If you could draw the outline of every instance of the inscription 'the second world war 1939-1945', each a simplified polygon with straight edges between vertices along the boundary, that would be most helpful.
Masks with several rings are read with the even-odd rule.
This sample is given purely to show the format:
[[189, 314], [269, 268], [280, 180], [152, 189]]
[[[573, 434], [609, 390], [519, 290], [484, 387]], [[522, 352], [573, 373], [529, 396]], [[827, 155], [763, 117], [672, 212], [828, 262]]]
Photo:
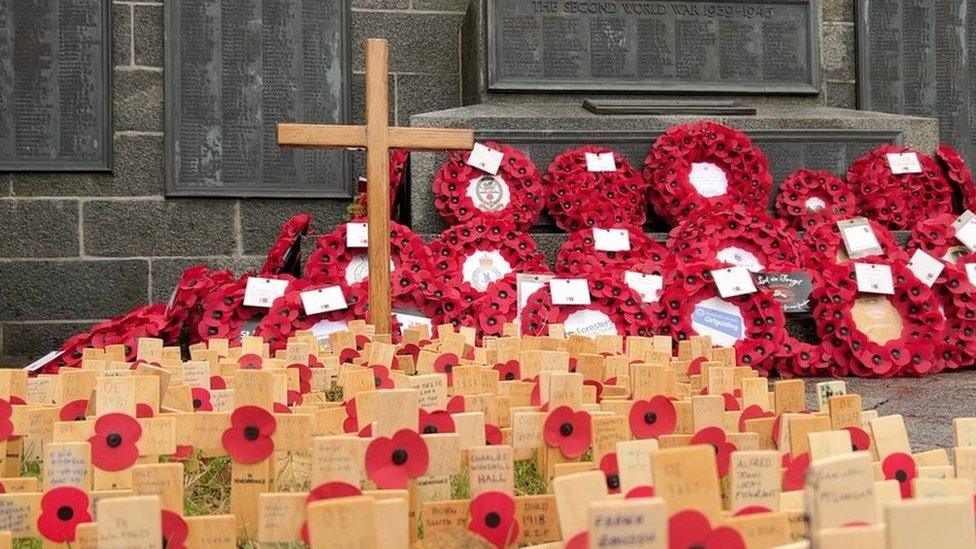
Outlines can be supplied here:
[[738, 0], [690, 1], [597, 0], [487, 0], [487, 39], [489, 88], [496, 90], [633, 91], [718, 91], [742, 93], [817, 93], [819, 89], [819, 52], [816, 19], [819, 8], [817, 0], [767, 0], [746, 2]]

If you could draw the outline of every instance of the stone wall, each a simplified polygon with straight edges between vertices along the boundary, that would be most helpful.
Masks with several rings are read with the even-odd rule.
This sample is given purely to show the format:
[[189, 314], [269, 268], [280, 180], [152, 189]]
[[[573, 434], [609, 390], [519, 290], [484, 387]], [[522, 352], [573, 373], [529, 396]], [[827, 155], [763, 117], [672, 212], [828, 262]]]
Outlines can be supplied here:
[[[112, 174], [0, 173], [0, 364], [19, 365], [52, 349], [66, 337], [98, 321], [150, 301], [166, 301], [183, 267], [200, 262], [242, 270], [257, 267], [283, 219], [299, 212], [313, 213], [319, 228], [330, 228], [345, 217], [346, 200], [166, 199], [163, 195], [163, 7], [162, 0], [114, 1], [114, 170]], [[405, 125], [411, 115], [460, 105], [459, 30], [467, 4], [464, 0], [353, 0], [352, 30], [354, 110], [358, 121], [362, 118], [363, 63], [362, 46], [365, 37], [386, 37], [391, 43], [391, 119]], [[854, 107], [854, 33], [852, 0], [824, 0], [823, 49], [827, 104]]]
[[[114, 316], [146, 302], [165, 302], [184, 267], [200, 262], [245, 270], [259, 266], [282, 221], [295, 213], [312, 212], [317, 227], [329, 229], [344, 218], [347, 200], [309, 200], [165, 199], [164, 194], [163, 149], [163, 81], [164, 49], [162, 0], [113, 1], [114, 37], [114, 172], [110, 174], [32, 173], [0, 173], [0, 365], [20, 365], [49, 351], [71, 334], [88, 328], [95, 321]], [[405, 125], [410, 115], [460, 105], [459, 60], [459, 29], [464, 13], [465, 0], [353, 0], [352, 34], [353, 108], [357, 122], [362, 120], [364, 77], [363, 41], [369, 37], [387, 37], [391, 48], [391, 120]]]

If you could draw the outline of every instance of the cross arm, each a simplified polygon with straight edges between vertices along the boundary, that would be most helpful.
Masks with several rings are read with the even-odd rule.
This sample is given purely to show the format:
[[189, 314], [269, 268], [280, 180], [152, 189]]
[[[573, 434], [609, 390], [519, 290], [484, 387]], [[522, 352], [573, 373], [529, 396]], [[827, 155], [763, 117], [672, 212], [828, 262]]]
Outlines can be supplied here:
[[412, 150], [424, 150], [431, 151], [457, 149], [471, 149], [474, 145], [474, 134], [473, 130], [411, 127], [391, 127], [389, 131], [389, 144], [391, 148], [400, 148]]
[[300, 124], [290, 123], [278, 123], [278, 145], [289, 146], [320, 147], [366, 147], [366, 131], [365, 126]]

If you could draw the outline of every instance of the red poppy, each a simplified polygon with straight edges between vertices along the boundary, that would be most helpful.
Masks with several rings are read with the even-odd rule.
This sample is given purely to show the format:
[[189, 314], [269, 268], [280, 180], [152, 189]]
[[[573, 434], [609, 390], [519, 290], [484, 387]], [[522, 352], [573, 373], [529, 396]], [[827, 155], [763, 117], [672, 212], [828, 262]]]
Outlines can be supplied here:
[[276, 429], [276, 421], [274, 416], [266, 410], [257, 406], [249, 405], [236, 408], [231, 415], [231, 425], [222, 435], [222, 444], [225, 450], [235, 461], [248, 464], [261, 462], [271, 456], [274, 451], [275, 445], [272, 436]]
[[191, 390], [192, 403], [194, 411], [213, 411], [213, 406], [211, 400], [211, 394], [207, 389], [200, 387], [193, 387]]
[[294, 406], [302, 404], [304, 399], [303, 394], [299, 391], [289, 389], [286, 393], [287, 403], [288, 407]]
[[444, 373], [447, 377], [447, 382], [449, 386], [453, 386], [453, 368], [458, 365], [459, 361], [457, 355], [450, 353], [445, 353], [437, 357], [434, 363], [434, 370], [439, 373]]
[[134, 418], [126, 414], [120, 413], [109, 413], [97, 418], [94, 427], [95, 434], [88, 439], [91, 446], [92, 463], [100, 469], [108, 471], [118, 471], [126, 469], [133, 465], [138, 457], [138, 450], [136, 445], [142, 434], [141, 424]]
[[614, 494], [620, 493], [620, 484], [619, 467], [616, 453], [608, 453], [600, 460], [599, 467], [606, 477], [606, 482], [609, 493]]
[[669, 549], [746, 549], [746, 544], [739, 532], [729, 526], [723, 526], [713, 529], [707, 517], [699, 511], [692, 509], [686, 509], [672, 515], [669, 520]]
[[518, 360], [510, 360], [505, 363], [499, 363], [494, 365], [493, 369], [497, 371], [499, 376], [499, 381], [512, 381], [520, 379], [521, 376], [520, 371], [520, 364]]
[[[357, 487], [351, 484], [343, 482], [336, 481], [334, 482], [328, 482], [318, 485], [309, 492], [306, 500], [306, 504], [318, 501], [346, 497], [350, 497], [362, 495], [362, 491]], [[302, 523], [301, 532], [301, 536], [306, 545], [310, 545], [307, 521]]]
[[510, 495], [502, 492], [492, 491], [483, 492], [472, 499], [470, 505], [470, 517], [468, 525], [468, 530], [483, 537], [497, 549], [503, 549], [515, 543], [520, 533], [520, 527], [515, 515], [515, 499]]
[[262, 367], [263, 361], [262, 357], [256, 354], [245, 354], [238, 359], [238, 363], [241, 369], [261, 369]]
[[226, 382], [222, 376], [216, 375], [210, 376], [210, 390], [219, 390], [227, 388]]
[[624, 499], [645, 498], [655, 497], [655, 491], [653, 487], [645, 485], [641, 485], [633, 488], [627, 492]]
[[299, 389], [301, 393], [306, 394], [311, 392], [311, 384], [312, 372], [310, 366], [299, 363], [295, 363], [288, 366], [288, 368], [299, 370]]
[[343, 429], [345, 433], [356, 433], [358, 430], [358, 421], [356, 403], [355, 398], [353, 398], [343, 404], [346, 413], [346, 417], [343, 423]]
[[485, 441], [486, 445], [501, 445], [503, 442], [503, 435], [501, 429], [496, 425], [489, 423], [485, 423]]
[[638, 439], [650, 439], [673, 433], [677, 424], [677, 415], [673, 403], [666, 397], [662, 395], [657, 395], [648, 400], [636, 400], [631, 407], [629, 415], [629, 425], [634, 437]]
[[759, 405], [754, 404], [746, 407], [739, 416], [738, 426], [739, 432], [746, 432], [746, 422], [747, 420], [771, 417], [776, 416], [773, 412], [765, 410]]
[[9, 401], [0, 398], [0, 441], [8, 440], [13, 434], [14, 427], [11, 418], [13, 409]]
[[287, 404], [279, 402], [274, 402], [272, 406], [272, 413], [280, 413], [285, 414], [292, 413], [291, 409], [289, 408]]
[[590, 446], [592, 438], [590, 413], [583, 411], [575, 412], [570, 406], [563, 405], [550, 412], [544, 424], [544, 441], [548, 446], [558, 448], [565, 457], [572, 459], [582, 456]]
[[189, 459], [192, 455], [195, 449], [193, 445], [189, 445], [177, 444], [175, 452], [168, 457], [174, 460], [183, 461]]
[[810, 465], [811, 461], [810, 455], [807, 451], [793, 458], [790, 453], [784, 454], [784, 465], [786, 469], [783, 477], [782, 488], [783, 491], [794, 491], [804, 489], [806, 473]]
[[725, 431], [718, 427], [707, 427], [700, 430], [693, 435], [690, 444], [708, 444], [712, 445], [715, 451], [719, 477], [724, 478], [728, 473], [731, 457], [731, 453], [737, 450], [736, 446], [732, 443], [727, 441]]
[[756, 514], [769, 513], [774, 511], [767, 507], [760, 505], [749, 505], [741, 508], [734, 513], [733, 512], [733, 516], [744, 516]]
[[450, 414], [463, 413], [465, 412], [465, 400], [463, 395], [454, 395], [448, 402], [446, 407], [446, 411]]
[[882, 470], [886, 480], [897, 480], [899, 484], [902, 499], [908, 499], [913, 497], [912, 480], [917, 477], [917, 465], [913, 457], [909, 454], [897, 452], [891, 454], [884, 458], [882, 465]]
[[187, 523], [182, 516], [169, 510], [163, 509], [161, 518], [162, 536], [162, 547], [169, 549], [186, 549], [186, 543], [189, 533], [189, 528]]
[[415, 431], [404, 429], [394, 434], [392, 438], [384, 437], [378, 437], [371, 441], [366, 451], [365, 460], [365, 465], [367, 473], [380, 489], [401, 489], [406, 487], [409, 480], [420, 477], [426, 472], [429, 462], [429, 453], [425, 442]]
[[154, 417], [154, 412], [152, 408], [149, 404], [145, 403], [136, 403], [136, 418], [149, 418]]
[[564, 549], [587, 549], [590, 547], [589, 542], [589, 531], [582, 531], [572, 536], [566, 543]]
[[722, 393], [725, 405], [725, 411], [736, 411], [741, 410], [741, 406], [735, 396], [729, 393]]
[[439, 411], [428, 412], [421, 408], [419, 411], [419, 419], [418, 432], [424, 434], [451, 433], [457, 432], [452, 416], [445, 411]]
[[376, 389], [387, 388], [394, 388], [395, 386], [394, 382], [390, 377], [389, 369], [386, 366], [378, 365], [371, 366], [374, 377], [374, 385]]
[[92, 518], [89, 512], [89, 496], [85, 491], [73, 486], [61, 486], [49, 490], [40, 498], [41, 512], [37, 519], [36, 525], [38, 531], [44, 539], [57, 543], [71, 542], [75, 540], [77, 526], [82, 523], [92, 522]]
[[353, 360], [360, 357], [360, 353], [354, 349], [350, 348], [344, 348], [340, 353], [340, 363], [352, 363]]
[[871, 444], [871, 439], [869, 434], [864, 430], [858, 427], [851, 426], [843, 428], [850, 433], [853, 451], [865, 451], [870, 450]]

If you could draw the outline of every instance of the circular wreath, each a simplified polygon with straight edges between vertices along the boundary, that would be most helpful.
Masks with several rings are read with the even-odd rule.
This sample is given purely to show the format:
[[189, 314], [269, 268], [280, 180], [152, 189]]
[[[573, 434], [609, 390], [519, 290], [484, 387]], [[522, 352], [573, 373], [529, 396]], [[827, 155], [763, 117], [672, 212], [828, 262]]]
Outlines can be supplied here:
[[[232, 280], [215, 288], [203, 298], [202, 304], [203, 312], [202, 317], [196, 327], [197, 334], [202, 341], [208, 341], [213, 338], [226, 338], [232, 343], [240, 343], [242, 332], [249, 323], [253, 323], [255, 328], [261, 317], [267, 313], [268, 309], [243, 305], [247, 280], [254, 275], [246, 274], [236, 280]], [[289, 287], [296, 282], [293, 276], [283, 275], [266, 275], [262, 277], [289, 281]]]
[[[896, 145], [883, 145], [859, 157], [849, 168], [847, 179], [854, 194], [861, 214], [875, 220], [891, 229], [908, 229], [922, 220], [940, 213], [952, 212], [952, 190], [942, 174], [940, 167], [931, 157], [908, 147]], [[897, 153], [916, 153], [922, 169], [922, 173], [894, 175], [890, 167], [887, 155]]]
[[774, 219], [759, 211], [751, 211], [742, 206], [736, 206], [727, 210], [710, 212], [695, 219], [688, 219], [673, 229], [669, 235], [668, 248], [673, 252], [677, 264], [692, 264], [704, 262], [717, 262], [722, 264], [743, 266], [754, 272], [774, 269], [792, 269], [800, 263], [800, 253], [795, 233], [785, 227], [785, 221]]
[[642, 302], [641, 296], [622, 283], [611, 278], [602, 278], [588, 280], [591, 301], [590, 305], [554, 305], [548, 284], [530, 295], [520, 317], [521, 331], [523, 335], [547, 335], [549, 324], [563, 324], [567, 336], [575, 334], [594, 336], [604, 334], [649, 336], [653, 334], [653, 313], [650, 306]]
[[[308, 233], [311, 229], [311, 216], [307, 214], [299, 214], [287, 220], [282, 226], [280, 234], [269, 250], [265, 263], [260, 272], [264, 274], [281, 274], [289, 265], [295, 259], [291, 257], [290, 252], [301, 237]], [[300, 254], [300, 250], [296, 249], [293, 253]], [[301, 274], [295, 271], [295, 275]]]
[[[837, 219], [823, 221], [806, 231], [801, 241], [803, 252], [802, 256], [805, 260], [805, 265], [814, 276], [814, 282], [819, 277], [822, 270], [838, 263], [849, 259], [837, 221]], [[884, 256], [889, 258], [907, 262], [908, 257], [891, 232], [878, 222], [870, 219], [868, 221], [882, 249]]]
[[965, 161], [956, 149], [948, 145], [941, 145], [937, 148], [936, 156], [945, 176], [959, 191], [963, 208], [971, 211], [976, 210], [976, 183], [973, 179], [971, 172], [968, 168]]
[[138, 338], [157, 338], [161, 336], [166, 323], [165, 305], [155, 304], [141, 306], [121, 315], [94, 325], [91, 330], [76, 334], [65, 341], [59, 348], [62, 354], [43, 365], [37, 373], [50, 374], [57, 373], [61, 367], [77, 367], [81, 364], [84, 348], [103, 349], [110, 345], [125, 345], [125, 361], [135, 361], [137, 354]]
[[451, 224], [465, 223], [471, 220], [489, 215], [496, 215], [510, 218], [518, 229], [526, 230], [538, 220], [545, 202], [545, 193], [538, 170], [526, 154], [518, 149], [487, 141], [485, 145], [504, 154], [498, 173], [494, 175], [466, 164], [471, 151], [453, 151], [447, 161], [435, 175], [433, 182], [433, 189], [435, 196], [435, 206], [440, 214]]
[[192, 327], [188, 331], [188, 343], [193, 344], [200, 341], [198, 331], [193, 329], [201, 320], [203, 312], [201, 304], [204, 298], [215, 288], [233, 280], [235, 276], [231, 270], [211, 271], [208, 267], [200, 265], [187, 268], [183, 273], [178, 283], [170, 303], [166, 309], [166, 324], [162, 332], [162, 338], [169, 344], [179, 344], [185, 326]]
[[714, 122], [701, 121], [673, 127], [659, 137], [651, 147], [645, 160], [643, 173], [648, 185], [648, 195], [657, 214], [673, 226], [699, 211], [711, 209], [726, 209], [738, 203], [752, 209], [764, 210], [768, 205], [773, 179], [767, 158], [760, 148], [754, 145], [744, 133]]
[[958, 217], [950, 213], [944, 213], [922, 221], [913, 228], [906, 245], [906, 249], [909, 253], [913, 253], [915, 249], [921, 249], [933, 257], [939, 258], [948, 263], [955, 263], [956, 259], [970, 253], [968, 248], [956, 239], [953, 223]]
[[899, 335], [885, 341], [875, 341], [856, 324], [854, 312], [859, 296], [855, 274], [854, 261], [824, 266], [820, 283], [815, 285], [811, 298], [817, 331], [838, 367], [837, 374], [866, 377], [918, 376], [936, 371], [939, 365], [934, 352], [945, 326], [935, 295], [926, 285], [918, 280], [903, 262], [877, 257], [866, 257], [856, 262], [886, 265], [891, 268], [894, 284], [894, 296], [872, 296], [873, 301], [862, 306], [863, 314], [880, 317], [893, 311], [898, 314], [902, 324]]
[[[671, 336], [678, 341], [687, 340], [690, 336], [702, 334], [699, 327], [711, 329], [714, 343], [723, 344], [716, 336], [723, 333], [735, 349], [738, 363], [746, 365], [762, 372], [768, 372], [770, 367], [769, 358], [778, 351], [785, 337], [785, 319], [782, 307], [769, 290], [760, 288], [757, 292], [721, 299], [710, 271], [722, 268], [721, 264], [714, 262], [702, 262], [678, 265], [665, 287], [660, 301], [661, 309], [657, 314], [662, 334]], [[736, 329], [734, 316], [741, 316], [741, 325]]]
[[776, 372], [782, 377], [786, 378], [795, 377], [829, 377], [837, 375], [833, 371], [829, 353], [822, 343], [812, 343], [799, 340], [787, 331], [781, 346], [769, 359], [769, 370]]
[[808, 229], [825, 220], [836, 217], [845, 218], [855, 215], [856, 205], [854, 196], [846, 182], [828, 171], [820, 171], [801, 169], [789, 175], [779, 186], [779, 193], [776, 198], [776, 211], [779, 218], [785, 220], [790, 227], [797, 230]]
[[594, 229], [588, 228], [572, 232], [556, 253], [556, 274], [586, 275], [602, 273], [609, 271], [622, 271], [637, 266], [659, 265], [664, 268], [671, 263], [671, 255], [665, 247], [648, 236], [639, 228], [631, 227], [613, 227], [628, 231], [629, 237], [630, 249], [625, 251], [604, 251], [595, 249]]
[[[933, 284], [932, 289], [939, 303], [940, 311], [945, 318], [946, 324], [942, 337], [938, 340], [935, 355], [938, 370], [947, 369], [956, 369], [973, 365], [976, 360], [976, 297], [976, 287], [970, 281], [963, 267], [947, 264]], [[976, 254], [968, 254], [958, 259], [969, 263], [976, 262]]]
[[[605, 147], [589, 145], [566, 151], [555, 157], [545, 173], [543, 180], [549, 191], [547, 203], [548, 211], [559, 228], [568, 231], [576, 231], [586, 227], [637, 226], [643, 225], [647, 214], [644, 196], [646, 185], [639, 172], [619, 153]], [[610, 172], [591, 172], [587, 170], [586, 153], [595, 154], [612, 153], [617, 170]]]
[[[347, 224], [340, 224], [330, 233], [319, 237], [306, 265], [306, 278], [316, 283], [341, 286], [348, 299], [352, 296], [366, 293], [369, 266], [367, 252], [367, 248], [350, 248], [346, 246], [347, 238]], [[390, 221], [390, 259], [392, 264], [391, 285], [392, 294], [396, 296], [410, 293], [417, 290], [421, 273], [430, 270], [430, 250], [420, 237], [407, 227]], [[366, 222], [363, 218], [351, 222]]]
[[[503, 334], [504, 323], [514, 322], [517, 312], [517, 300], [516, 273], [513, 272], [491, 284], [487, 292], [479, 297], [467, 296], [471, 301], [462, 304], [462, 300], [450, 303], [445, 300], [435, 304], [435, 309], [424, 309], [430, 312], [432, 317], [438, 319], [443, 323], [450, 322], [457, 326], [475, 327], [478, 339], [487, 336], [499, 336]], [[532, 274], [544, 274], [542, 270]]]
[[492, 217], [469, 222], [465, 224], [448, 228], [430, 243], [434, 271], [436, 277], [450, 287], [459, 289], [462, 303], [465, 307], [486, 294], [497, 292], [494, 286], [502, 286], [514, 290], [514, 273], [549, 273], [545, 257], [538, 251], [535, 243], [529, 234], [517, 230], [512, 221], [506, 218]]
[[[396, 207], [399, 190], [406, 176], [407, 167], [409, 159], [409, 151], [401, 149], [394, 149], [390, 151], [389, 162], [389, 180], [390, 210], [392, 215]], [[349, 217], [354, 218], [363, 217], [367, 216], [368, 195], [366, 191], [366, 179], [360, 178], [357, 188], [358, 195], [353, 204], [349, 206]]]

